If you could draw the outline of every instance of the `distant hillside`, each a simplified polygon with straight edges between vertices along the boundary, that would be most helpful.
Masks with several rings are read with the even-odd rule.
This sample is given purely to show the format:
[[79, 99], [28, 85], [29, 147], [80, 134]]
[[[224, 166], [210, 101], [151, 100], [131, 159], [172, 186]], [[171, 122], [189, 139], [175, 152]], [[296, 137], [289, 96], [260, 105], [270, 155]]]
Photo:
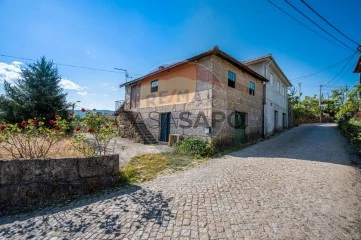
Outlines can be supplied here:
[[[115, 112], [114, 111], [108, 110], [96, 110], [96, 112], [98, 112], [102, 114], [111, 115]], [[75, 110], [74, 113], [76, 115], [81, 116], [81, 117], [85, 115], [85, 112], [83, 112], [80, 110]]]

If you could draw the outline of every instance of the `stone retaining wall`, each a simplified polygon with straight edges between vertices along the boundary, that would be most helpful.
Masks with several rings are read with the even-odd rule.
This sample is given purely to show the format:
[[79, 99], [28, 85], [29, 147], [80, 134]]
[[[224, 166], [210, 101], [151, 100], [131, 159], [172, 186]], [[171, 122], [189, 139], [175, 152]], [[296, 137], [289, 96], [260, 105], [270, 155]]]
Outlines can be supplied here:
[[98, 191], [105, 187], [114, 185], [118, 182], [119, 164], [119, 155], [109, 155], [109, 156], [85, 158], [42, 159], [28, 159], [0, 160], [0, 213], [9, 209], [24, 208], [33, 208], [51, 199], [68, 196], [85, 194]]

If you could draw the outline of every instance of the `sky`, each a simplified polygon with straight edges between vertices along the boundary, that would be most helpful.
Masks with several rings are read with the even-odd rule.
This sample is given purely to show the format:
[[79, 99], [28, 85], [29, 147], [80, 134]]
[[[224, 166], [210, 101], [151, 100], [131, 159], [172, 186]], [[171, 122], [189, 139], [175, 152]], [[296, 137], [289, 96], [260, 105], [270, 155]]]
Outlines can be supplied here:
[[[343, 87], [347, 84], [349, 88], [358, 82], [359, 76], [353, 72], [359, 53], [353, 54], [358, 46], [339, 34], [303, 5], [300, 1], [288, 0], [332, 35], [350, 48], [344, 46], [311, 23], [282, 0], [270, 0], [323, 37], [309, 30], [270, 4], [267, 0], [207, 1], [203, 0], [161, 1], [152, 1], [54, 0], [0, 0], [0, 54], [14, 56], [15, 58], [0, 56], [0, 94], [4, 94], [3, 85], [4, 80], [12, 82], [18, 78], [20, 69], [33, 61], [24, 59], [37, 59], [43, 56], [56, 63], [101, 69], [109, 72], [57, 65], [62, 78], [61, 84], [68, 94], [66, 99], [70, 102], [80, 101], [75, 108], [100, 109], [114, 110], [115, 101], [124, 99], [124, 90], [118, 86], [125, 81], [124, 73], [113, 68], [126, 69], [131, 77], [136, 78], [162, 65], [185, 59], [210, 49], [216, 45], [222, 50], [239, 60], [243, 61], [271, 53], [280, 67], [296, 88], [301, 81], [303, 96], [318, 94], [320, 84], [324, 84], [323, 91], [324, 98], [333, 88]], [[314, 1], [306, 0], [315, 10], [350, 38], [357, 42], [361, 42], [361, 32], [358, 25], [361, 21], [359, 0], [322, 0]], [[324, 71], [307, 78], [295, 79], [321, 70]]]

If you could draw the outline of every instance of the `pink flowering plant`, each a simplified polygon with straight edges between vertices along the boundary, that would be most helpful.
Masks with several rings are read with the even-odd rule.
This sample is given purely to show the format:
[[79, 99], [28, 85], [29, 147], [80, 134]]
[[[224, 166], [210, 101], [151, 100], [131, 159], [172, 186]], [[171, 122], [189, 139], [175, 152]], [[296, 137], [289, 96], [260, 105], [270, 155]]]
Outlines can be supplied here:
[[83, 108], [82, 111], [87, 113], [85, 116], [81, 118], [77, 116], [73, 118], [73, 127], [75, 131], [74, 137], [72, 141], [73, 146], [86, 157], [91, 156], [102, 156], [114, 152], [115, 140], [112, 143], [112, 141], [116, 136], [117, 131], [113, 121], [109, 119], [105, 116], [95, 111], [88, 111]]
[[44, 119], [30, 119], [26, 121], [25, 120], [20, 123], [12, 124], [0, 124], [0, 147], [11, 154], [15, 158], [23, 158], [27, 159], [42, 158], [46, 158], [50, 150], [55, 147], [64, 138], [65, 132], [68, 128], [68, 123], [57, 115], [47, 123]]

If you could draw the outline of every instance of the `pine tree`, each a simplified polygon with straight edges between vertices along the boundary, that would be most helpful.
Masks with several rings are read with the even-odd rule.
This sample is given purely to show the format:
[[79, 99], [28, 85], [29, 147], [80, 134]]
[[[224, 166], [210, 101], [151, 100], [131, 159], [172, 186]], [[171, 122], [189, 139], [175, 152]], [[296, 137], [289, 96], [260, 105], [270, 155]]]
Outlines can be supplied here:
[[0, 96], [0, 119], [13, 123], [34, 118], [44, 118], [47, 120], [54, 118], [54, 115], [57, 114], [64, 118], [68, 118], [67, 109], [69, 105], [66, 101], [66, 95], [60, 85], [61, 78], [56, 67], [53, 62], [47, 61], [45, 57], [43, 57], [34, 64], [30, 64], [25, 68], [21, 70], [21, 78], [13, 85], [7, 82], [4, 82], [5, 95]]

